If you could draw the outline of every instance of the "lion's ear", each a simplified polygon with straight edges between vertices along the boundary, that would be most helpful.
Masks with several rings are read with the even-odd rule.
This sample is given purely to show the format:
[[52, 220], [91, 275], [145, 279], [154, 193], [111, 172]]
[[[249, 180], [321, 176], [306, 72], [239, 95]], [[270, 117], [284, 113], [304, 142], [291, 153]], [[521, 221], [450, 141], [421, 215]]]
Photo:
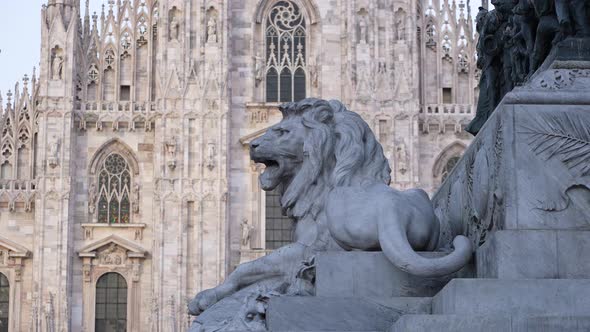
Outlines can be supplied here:
[[322, 107], [316, 107], [313, 111], [313, 119], [318, 122], [326, 124], [333, 122], [334, 114], [334, 110], [328, 105], [322, 105]]

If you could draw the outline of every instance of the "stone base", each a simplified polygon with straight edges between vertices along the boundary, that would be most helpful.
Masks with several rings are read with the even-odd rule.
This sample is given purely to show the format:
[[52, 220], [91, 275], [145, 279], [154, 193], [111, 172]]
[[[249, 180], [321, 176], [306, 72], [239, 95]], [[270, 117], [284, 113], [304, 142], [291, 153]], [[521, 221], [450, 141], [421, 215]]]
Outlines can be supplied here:
[[542, 278], [555, 279], [590, 279], [590, 256], [585, 253], [590, 252], [590, 231], [517, 230], [513, 231], [504, 230], [493, 233], [489, 240], [478, 249], [476, 255], [477, 278], [523, 279], [538, 279]]
[[539, 331], [548, 332], [577, 332], [590, 331], [590, 316], [504, 316], [500, 315], [482, 316], [452, 315], [405, 315], [398, 320], [387, 332], [437, 332], [441, 331], [466, 332], [471, 332], [475, 331], [484, 332], [535, 332]]
[[454, 279], [440, 292], [433, 298], [432, 307], [432, 314], [490, 315], [509, 315], [528, 316], [532, 315], [573, 316], [590, 316], [590, 280], [586, 279], [567, 280], [563, 279], [544, 279], [512, 280], [486, 279]]
[[[440, 278], [424, 278], [410, 275], [402, 271], [389, 262], [382, 252], [325, 252], [319, 254], [316, 261], [317, 265], [316, 272], [316, 295], [327, 297], [372, 297], [376, 298], [397, 297], [432, 297], [439, 291], [453, 278], [469, 278], [473, 276], [473, 268], [469, 266], [454, 274]], [[426, 257], [440, 257], [447, 254], [436, 252], [425, 252], [419, 254]]]
[[267, 326], [269, 331], [386, 331], [402, 314], [430, 313], [430, 298], [402, 298], [382, 299], [360, 298], [348, 298], [342, 297], [336, 298], [307, 296], [309, 297], [279, 297], [271, 299], [267, 310], [266, 317]]

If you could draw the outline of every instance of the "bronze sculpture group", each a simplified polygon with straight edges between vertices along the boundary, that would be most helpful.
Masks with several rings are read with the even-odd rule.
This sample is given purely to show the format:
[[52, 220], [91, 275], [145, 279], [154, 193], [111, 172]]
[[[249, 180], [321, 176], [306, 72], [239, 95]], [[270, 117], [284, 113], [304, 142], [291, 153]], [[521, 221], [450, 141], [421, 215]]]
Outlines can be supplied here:
[[476, 19], [476, 29], [479, 36], [477, 47], [477, 65], [481, 72], [479, 95], [476, 118], [465, 129], [475, 136], [505, 95], [515, 87], [521, 85], [539, 68], [550, 52], [553, 46], [567, 38], [590, 38], [590, 3], [586, 0], [491, 0], [496, 9], [489, 11], [481, 6]]

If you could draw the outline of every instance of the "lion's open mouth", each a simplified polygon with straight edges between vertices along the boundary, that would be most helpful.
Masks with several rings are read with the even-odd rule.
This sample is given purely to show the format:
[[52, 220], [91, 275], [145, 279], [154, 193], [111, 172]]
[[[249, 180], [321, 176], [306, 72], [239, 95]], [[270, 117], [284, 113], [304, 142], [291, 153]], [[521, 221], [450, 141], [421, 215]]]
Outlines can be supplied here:
[[281, 172], [281, 166], [279, 162], [275, 160], [265, 159], [256, 160], [257, 163], [261, 163], [265, 165], [265, 169], [261, 175], [260, 178], [261, 187], [265, 190], [272, 190], [278, 185], [279, 179]]

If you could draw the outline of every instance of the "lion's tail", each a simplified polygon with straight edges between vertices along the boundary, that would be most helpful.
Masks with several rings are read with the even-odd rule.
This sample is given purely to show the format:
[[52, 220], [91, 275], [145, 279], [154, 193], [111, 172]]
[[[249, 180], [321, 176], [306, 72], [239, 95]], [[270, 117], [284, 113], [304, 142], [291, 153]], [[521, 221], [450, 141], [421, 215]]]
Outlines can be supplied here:
[[410, 274], [425, 277], [434, 277], [446, 275], [456, 272], [466, 265], [472, 257], [472, 245], [470, 241], [467, 237], [460, 235], [453, 240], [454, 251], [445, 256], [437, 258], [430, 258], [424, 257], [415, 252], [408, 241], [405, 229], [397, 223], [389, 223], [392, 227], [388, 230], [380, 233], [380, 242], [383, 252], [392, 263], [402, 270]]

